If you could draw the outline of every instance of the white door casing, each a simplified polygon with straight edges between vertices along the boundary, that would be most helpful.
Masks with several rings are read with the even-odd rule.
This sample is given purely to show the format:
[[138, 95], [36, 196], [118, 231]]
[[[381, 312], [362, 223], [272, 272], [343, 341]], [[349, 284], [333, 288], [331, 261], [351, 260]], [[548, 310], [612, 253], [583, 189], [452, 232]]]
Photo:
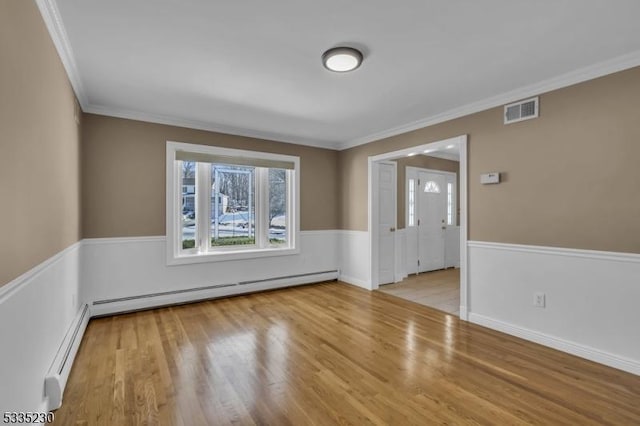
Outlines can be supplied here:
[[377, 210], [378, 203], [377, 162], [415, 155], [419, 152], [447, 149], [450, 144], [458, 145], [460, 162], [459, 196], [460, 218], [459, 227], [460, 249], [460, 319], [468, 321], [468, 301], [467, 294], [468, 272], [467, 249], [467, 193], [468, 165], [467, 156], [468, 138], [465, 134], [459, 136], [415, 146], [375, 155], [368, 157], [367, 179], [368, 201], [368, 231], [369, 251], [366, 266], [369, 273], [367, 282], [362, 286], [371, 290], [378, 289], [378, 243], [379, 245]]
[[378, 284], [386, 284], [394, 282], [395, 278], [395, 240], [396, 218], [396, 176], [397, 164], [394, 162], [380, 162], [377, 164], [378, 174], [378, 234], [379, 238], [378, 249]]
[[418, 252], [419, 272], [436, 270], [445, 268], [445, 241], [447, 196], [446, 187], [446, 179], [443, 174], [419, 171], [418, 175], [417, 198], [417, 208]]

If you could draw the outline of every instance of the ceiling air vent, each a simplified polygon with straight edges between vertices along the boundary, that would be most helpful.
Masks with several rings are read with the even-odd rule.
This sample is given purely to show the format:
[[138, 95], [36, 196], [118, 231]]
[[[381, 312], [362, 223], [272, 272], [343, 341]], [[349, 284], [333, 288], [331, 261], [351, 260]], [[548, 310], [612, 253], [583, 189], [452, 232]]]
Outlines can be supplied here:
[[532, 98], [504, 106], [504, 124], [509, 124], [538, 117], [538, 107], [539, 101], [538, 97]]

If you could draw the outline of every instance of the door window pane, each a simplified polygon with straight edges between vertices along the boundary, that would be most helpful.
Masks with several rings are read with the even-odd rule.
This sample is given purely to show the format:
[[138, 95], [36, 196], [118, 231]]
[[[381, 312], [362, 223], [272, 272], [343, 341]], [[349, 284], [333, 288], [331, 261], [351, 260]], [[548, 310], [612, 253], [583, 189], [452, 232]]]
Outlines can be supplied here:
[[427, 193], [441, 193], [440, 188], [438, 184], [434, 181], [427, 181], [425, 185], [424, 192]]

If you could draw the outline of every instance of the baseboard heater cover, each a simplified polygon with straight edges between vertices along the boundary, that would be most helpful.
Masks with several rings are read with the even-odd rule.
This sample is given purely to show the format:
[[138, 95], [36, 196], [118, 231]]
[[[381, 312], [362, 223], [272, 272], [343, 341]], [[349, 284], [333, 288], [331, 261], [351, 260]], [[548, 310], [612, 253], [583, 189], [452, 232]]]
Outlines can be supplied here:
[[238, 285], [243, 285], [268, 282], [274, 281], [278, 281], [290, 279], [306, 277], [310, 277], [316, 275], [331, 274], [335, 273], [337, 275], [339, 271], [337, 270], [328, 270], [330, 271], [325, 271], [308, 273], [292, 275], [287, 276], [275, 277], [257, 280], [243, 281], [238, 282]]
[[45, 394], [48, 400], [48, 409], [53, 410], [58, 409], [62, 404], [62, 400], [63, 394], [73, 363], [86, 328], [90, 318], [89, 307], [86, 303], [83, 308], [79, 311], [66, 334], [50, 368], [45, 379]]
[[93, 301], [92, 316], [96, 317], [159, 307], [194, 302], [252, 292], [305, 284], [338, 279], [338, 270], [325, 271], [282, 276], [256, 280], [236, 282], [168, 291]]
[[109, 299], [94, 301], [92, 305], [97, 305], [120, 302], [155, 297], [173, 295], [184, 293], [187, 293], [199, 291], [203, 291], [220, 288], [231, 287], [238, 285], [237, 283], [231, 283], [227, 284], [221, 284], [208, 286], [177, 290], [162, 292], [147, 294], [125, 297]]

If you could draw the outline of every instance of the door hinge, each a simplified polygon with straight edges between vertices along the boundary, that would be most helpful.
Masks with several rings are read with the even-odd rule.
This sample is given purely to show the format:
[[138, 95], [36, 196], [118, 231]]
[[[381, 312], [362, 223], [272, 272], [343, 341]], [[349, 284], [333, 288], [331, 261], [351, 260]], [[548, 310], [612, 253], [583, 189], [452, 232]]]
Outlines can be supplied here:
[[419, 267], [420, 265], [420, 260], [417, 261], [418, 265]]
[[420, 219], [418, 219], [417, 222], [417, 226], [420, 226]]

